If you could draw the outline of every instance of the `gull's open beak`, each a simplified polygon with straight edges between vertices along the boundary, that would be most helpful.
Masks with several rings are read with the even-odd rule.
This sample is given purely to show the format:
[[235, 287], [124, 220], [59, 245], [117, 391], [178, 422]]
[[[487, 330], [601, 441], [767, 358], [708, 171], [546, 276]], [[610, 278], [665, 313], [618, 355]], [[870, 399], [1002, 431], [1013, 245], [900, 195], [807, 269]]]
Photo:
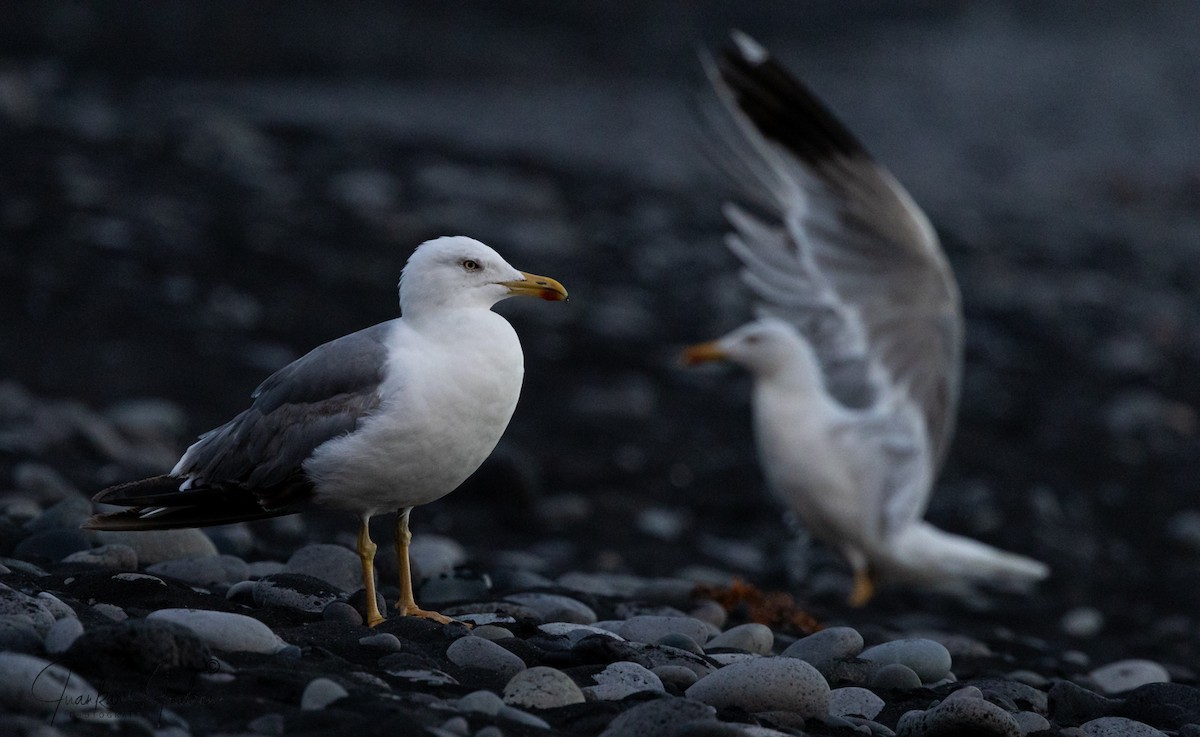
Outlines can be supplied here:
[[500, 282], [501, 285], [508, 287], [510, 294], [518, 296], [534, 296], [549, 301], [564, 301], [568, 300], [568, 294], [564, 287], [553, 278], [532, 274], [525, 272], [520, 272], [524, 279]]
[[719, 346], [718, 341], [711, 341], [690, 346], [685, 349], [682, 356], [684, 363], [689, 366], [727, 359], [727, 354]]

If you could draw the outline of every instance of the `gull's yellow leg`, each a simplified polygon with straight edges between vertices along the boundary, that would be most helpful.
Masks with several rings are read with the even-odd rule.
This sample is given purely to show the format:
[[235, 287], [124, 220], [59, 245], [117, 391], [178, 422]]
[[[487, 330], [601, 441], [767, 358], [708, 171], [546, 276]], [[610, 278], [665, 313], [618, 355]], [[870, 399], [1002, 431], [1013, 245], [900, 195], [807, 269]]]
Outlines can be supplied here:
[[873, 596], [875, 592], [875, 584], [869, 567], [865, 566], [861, 567], [856, 566], [854, 570], [854, 588], [849, 598], [848, 603], [854, 607], [860, 607], [865, 605]]
[[374, 627], [384, 621], [377, 604], [373, 562], [377, 548], [376, 544], [372, 541], [369, 535], [369, 515], [363, 517], [361, 526], [357, 540], [357, 548], [362, 566], [363, 579], [367, 602], [367, 622], [368, 627]]
[[400, 581], [400, 595], [395, 608], [404, 616], [415, 616], [431, 619], [440, 623], [445, 624], [452, 622], [451, 618], [434, 611], [422, 610], [417, 606], [413, 594], [409, 556], [409, 546], [411, 539], [409, 524], [410, 507], [400, 510], [397, 515], [396, 536], [396, 551], [398, 562]]

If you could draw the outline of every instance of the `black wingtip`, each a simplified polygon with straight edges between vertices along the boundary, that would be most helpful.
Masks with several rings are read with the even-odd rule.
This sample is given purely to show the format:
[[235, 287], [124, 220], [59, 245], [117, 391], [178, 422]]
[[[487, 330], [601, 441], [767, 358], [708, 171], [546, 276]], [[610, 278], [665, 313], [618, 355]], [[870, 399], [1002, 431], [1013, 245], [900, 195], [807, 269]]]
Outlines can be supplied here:
[[766, 48], [746, 34], [736, 30], [731, 33], [733, 46], [722, 51], [717, 66], [721, 81], [728, 87], [738, 107], [767, 139], [777, 142], [803, 161], [814, 164], [833, 157], [869, 156], [864, 147], [823, 103], [801, 82], [770, 56]]

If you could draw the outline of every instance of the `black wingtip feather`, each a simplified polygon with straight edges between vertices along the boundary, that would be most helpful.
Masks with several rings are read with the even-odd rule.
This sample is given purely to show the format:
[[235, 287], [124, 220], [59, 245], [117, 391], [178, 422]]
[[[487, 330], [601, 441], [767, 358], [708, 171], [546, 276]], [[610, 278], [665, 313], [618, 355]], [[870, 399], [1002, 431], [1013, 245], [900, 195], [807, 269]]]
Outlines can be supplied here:
[[803, 161], [817, 165], [827, 159], [837, 157], [870, 156], [864, 147], [808, 88], [768, 55], [749, 57], [743, 45], [723, 50], [717, 67], [722, 80], [730, 89], [738, 106], [764, 136], [782, 145]]

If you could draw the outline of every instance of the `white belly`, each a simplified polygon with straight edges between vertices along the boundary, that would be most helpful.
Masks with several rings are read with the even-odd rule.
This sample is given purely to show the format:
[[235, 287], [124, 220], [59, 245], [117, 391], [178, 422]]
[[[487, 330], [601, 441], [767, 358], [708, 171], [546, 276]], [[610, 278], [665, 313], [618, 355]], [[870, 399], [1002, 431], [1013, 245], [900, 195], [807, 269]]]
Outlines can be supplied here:
[[405, 327], [390, 356], [389, 378], [380, 389], [384, 399], [375, 413], [352, 434], [323, 443], [303, 467], [316, 484], [316, 502], [369, 515], [429, 503], [453, 491], [486, 459], [500, 439], [516, 407], [523, 376], [523, 359], [518, 339], [505, 319], [487, 311], [477, 325], [455, 326], [464, 333], [450, 345], [428, 343]]

